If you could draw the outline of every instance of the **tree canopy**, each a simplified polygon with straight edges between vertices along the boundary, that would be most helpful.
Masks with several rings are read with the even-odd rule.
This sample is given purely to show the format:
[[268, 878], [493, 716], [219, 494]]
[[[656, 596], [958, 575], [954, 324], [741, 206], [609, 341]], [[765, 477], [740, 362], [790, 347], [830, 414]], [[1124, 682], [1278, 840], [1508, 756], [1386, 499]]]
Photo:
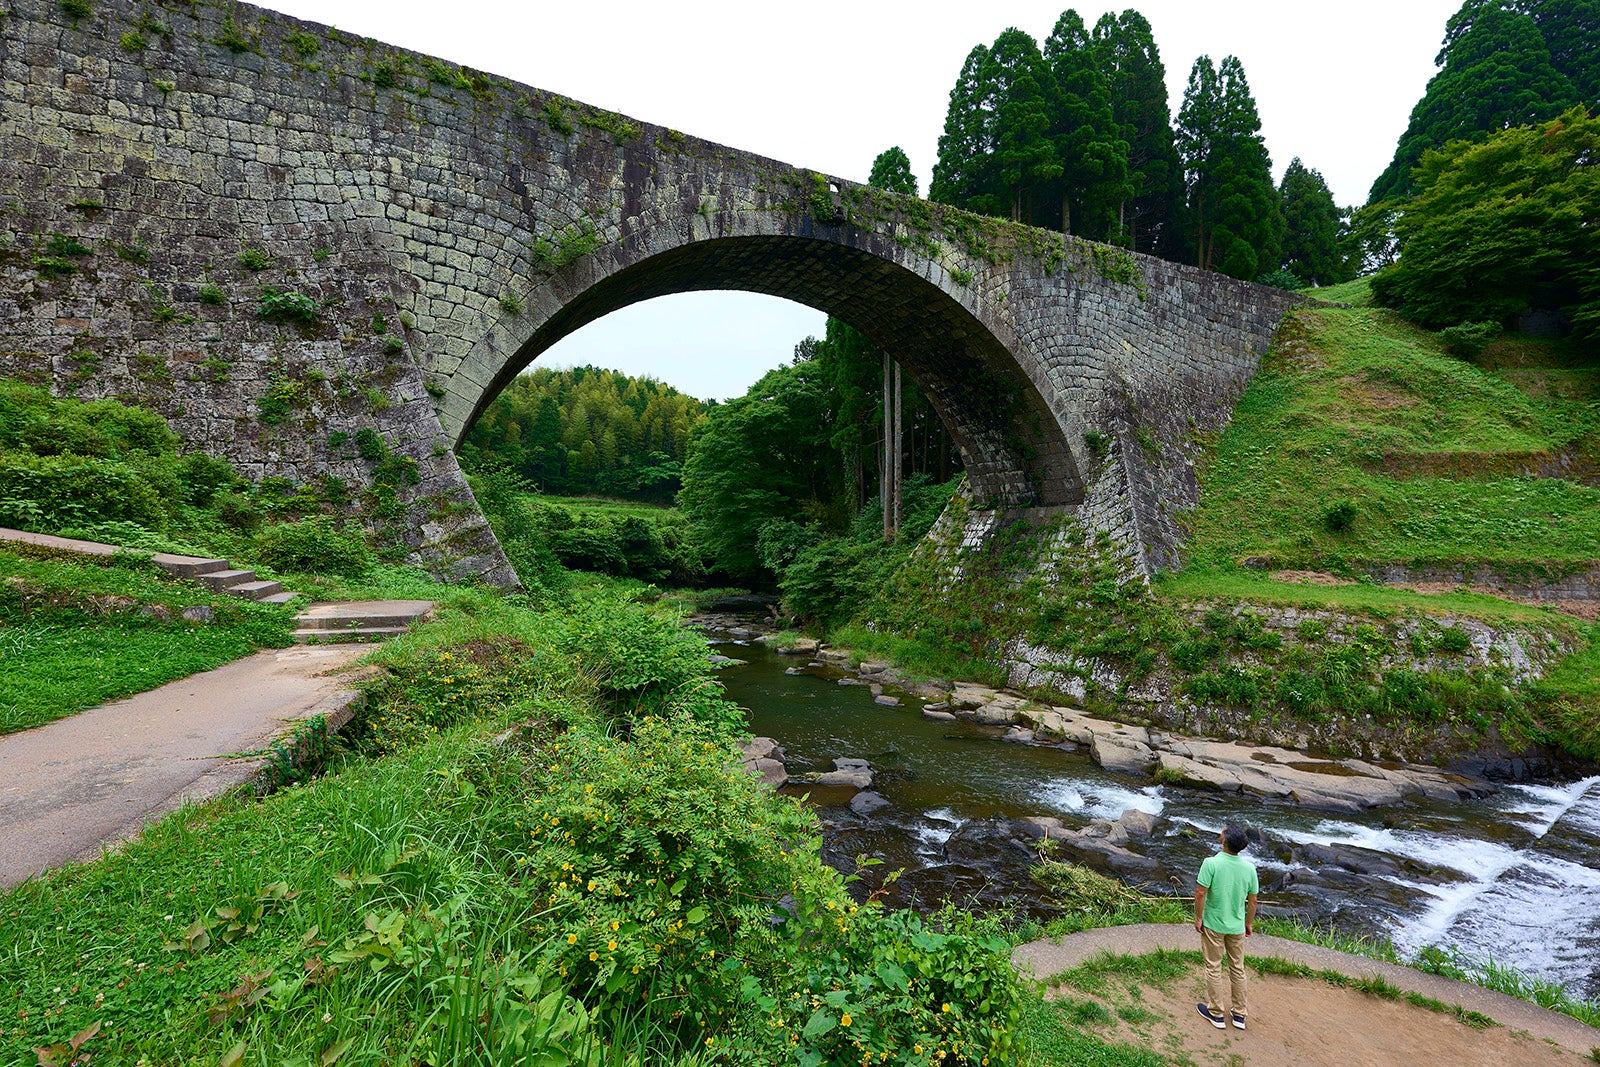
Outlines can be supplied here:
[[1103, 68], [1103, 56], [1074, 9], [1063, 11], [1043, 50], [1056, 88], [1049, 131], [1060, 170], [1060, 228], [1067, 233], [1077, 233], [1099, 241], [1120, 237], [1123, 209], [1133, 190], [1129, 177], [1129, 146], [1113, 113], [1109, 84]]
[[1297, 156], [1287, 168], [1279, 189], [1279, 195], [1284, 221], [1284, 234], [1280, 265], [1302, 281], [1320, 286], [1353, 278], [1356, 271], [1349, 266], [1345, 252], [1341, 248], [1341, 229], [1342, 215], [1324, 178], [1318, 171], [1306, 168]]
[[681, 465], [686, 458], [692, 429], [704, 417], [707, 405], [657, 381], [587, 366], [563, 370], [540, 368], [513, 380], [474, 423], [459, 452], [468, 467], [504, 466], [546, 492], [611, 495], [661, 501], [670, 500], [678, 488]]
[[893, 146], [881, 153], [874, 159], [868, 181], [873, 186], [905, 195], [916, 196], [918, 191], [917, 182], [907, 155], [899, 146]]
[[1419, 190], [1396, 222], [1402, 250], [1399, 263], [1373, 280], [1375, 297], [1426, 326], [1444, 327], [1468, 321], [1492, 320], [1506, 325], [1528, 308], [1565, 310], [1582, 336], [1600, 336], [1600, 184], [1600, 121], [1579, 106], [1547, 124], [1501, 130], [1480, 144], [1458, 141], [1424, 154], [1416, 173]]
[[1093, 31], [1096, 56], [1106, 79], [1114, 119], [1127, 146], [1128, 188], [1126, 200], [1119, 207], [1119, 227], [1128, 246], [1138, 252], [1181, 259], [1183, 190], [1182, 174], [1176, 152], [1163, 64], [1149, 23], [1138, 12], [1130, 9], [1117, 16], [1108, 12], [1099, 19]]
[[[1549, 120], [1577, 102], [1573, 81], [1555, 67], [1546, 29], [1556, 42], [1566, 65], [1593, 89], [1596, 54], [1592, 47], [1598, 31], [1593, 2], [1505, 3], [1500, 0], [1468, 0], [1447, 24], [1444, 45], [1436, 61], [1440, 68], [1413, 109], [1407, 129], [1400, 138], [1394, 158], [1372, 187], [1368, 203], [1406, 197], [1415, 191], [1412, 172], [1425, 151], [1458, 139], [1480, 140], [1492, 131]], [[1532, 11], [1539, 10], [1544, 18], [1544, 31]]]
[[1277, 267], [1283, 223], [1271, 174], [1271, 161], [1260, 133], [1260, 119], [1240, 61], [1231, 55], [1214, 67], [1209, 56], [1200, 56], [1193, 65], [1178, 121], [1177, 144], [1186, 179], [1188, 220], [1193, 260], [1198, 266], [1248, 280]]

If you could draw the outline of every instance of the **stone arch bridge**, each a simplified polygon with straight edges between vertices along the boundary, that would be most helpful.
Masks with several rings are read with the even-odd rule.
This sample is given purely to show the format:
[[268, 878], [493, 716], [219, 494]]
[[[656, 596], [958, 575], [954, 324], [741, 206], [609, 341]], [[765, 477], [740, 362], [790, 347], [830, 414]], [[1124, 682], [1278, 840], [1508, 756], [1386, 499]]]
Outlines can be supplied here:
[[895, 356], [928, 395], [958, 444], [979, 506], [1066, 508], [1111, 536], [1146, 571], [1173, 563], [1180, 539], [1174, 517], [1197, 493], [1188, 457], [1194, 436], [1223, 422], [1294, 295], [869, 188], [633, 120], [527, 86], [246, 5], [203, 0], [97, 0], [75, 21], [55, 0], [14, 0], [0, 39], [0, 372], [83, 397], [114, 396], [161, 410], [192, 447], [224, 454], [250, 477], [350, 486], [370, 494], [382, 531], [439, 572], [516, 582], [450, 451], [499, 389], [555, 341], [602, 315], [648, 297], [699, 289], [743, 289], [797, 300], [848, 321]]

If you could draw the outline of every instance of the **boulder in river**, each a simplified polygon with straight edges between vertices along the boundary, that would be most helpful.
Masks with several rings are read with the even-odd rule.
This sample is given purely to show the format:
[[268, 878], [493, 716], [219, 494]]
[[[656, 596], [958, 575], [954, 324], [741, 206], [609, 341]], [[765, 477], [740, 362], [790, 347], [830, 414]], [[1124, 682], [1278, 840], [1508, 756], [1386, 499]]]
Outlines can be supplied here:
[[867, 816], [890, 806], [890, 802], [879, 794], [869, 790], [863, 790], [855, 795], [850, 802], [850, 809], [858, 815]]

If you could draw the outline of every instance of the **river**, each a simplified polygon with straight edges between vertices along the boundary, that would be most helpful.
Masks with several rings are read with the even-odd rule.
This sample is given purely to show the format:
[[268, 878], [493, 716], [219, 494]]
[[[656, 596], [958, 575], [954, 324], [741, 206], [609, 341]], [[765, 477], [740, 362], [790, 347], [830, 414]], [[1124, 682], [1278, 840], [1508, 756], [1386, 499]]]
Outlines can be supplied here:
[[1450, 948], [1565, 984], [1573, 995], [1600, 1000], [1600, 777], [1561, 784], [1507, 785], [1482, 802], [1419, 803], [1336, 818], [1259, 800], [1169, 787], [1102, 770], [1083, 753], [1003, 742], [1004, 728], [925, 720], [914, 697], [897, 708], [879, 707], [866, 687], [838, 684], [839, 671], [818, 667], [788, 675], [803, 659], [776, 655], [761, 645], [712, 635], [717, 652], [749, 662], [721, 672], [729, 696], [748, 710], [751, 731], [782, 743], [790, 775], [829, 770], [836, 757], [869, 759], [876, 774], [873, 788], [889, 805], [861, 816], [848, 805], [854, 790], [809, 790], [823, 824], [825, 858], [847, 871], [861, 854], [885, 861], [868, 873], [905, 870], [888, 894], [892, 902], [932, 906], [947, 898], [974, 907], [1050, 914], [1049, 901], [1025, 875], [1034, 851], [1013, 820], [1048, 815], [1078, 826], [1134, 808], [1162, 817], [1155, 834], [1129, 847], [1158, 862], [1154, 870], [1123, 876], [1156, 892], [1188, 894], [1199, 862], [1214, 849], [1216, 831], [1227, 821], [1243, 821], [1262, 838], [1249, 852], [1261, 874], [1263, 913], [1289, 915], [1356, 934], [1381, 934], [1409, 953], [1429, 945]]

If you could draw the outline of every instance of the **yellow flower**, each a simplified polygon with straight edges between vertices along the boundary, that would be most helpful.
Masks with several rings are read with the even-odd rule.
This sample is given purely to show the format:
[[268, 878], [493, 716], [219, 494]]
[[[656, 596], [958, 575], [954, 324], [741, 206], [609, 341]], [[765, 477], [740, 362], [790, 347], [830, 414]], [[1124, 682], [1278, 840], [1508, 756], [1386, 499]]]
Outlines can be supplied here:
[[617, 941], [613, 939], [608, 942], [608, 951], [614, 951], [617, 947]]
[[571, 944], [575, 944], [577, 940], [576, 934], [569, 934], [567, 940], [569, 945]]
[[591, 951], [589, 958], [591, 962], [596, 961], [598, 957], [597, 952]]
[[840, 1021], [842, 1026], [847, 1027], [851, 1025], [852, 1021], [851, 1015], [846, 1011], [842, 1016]]

